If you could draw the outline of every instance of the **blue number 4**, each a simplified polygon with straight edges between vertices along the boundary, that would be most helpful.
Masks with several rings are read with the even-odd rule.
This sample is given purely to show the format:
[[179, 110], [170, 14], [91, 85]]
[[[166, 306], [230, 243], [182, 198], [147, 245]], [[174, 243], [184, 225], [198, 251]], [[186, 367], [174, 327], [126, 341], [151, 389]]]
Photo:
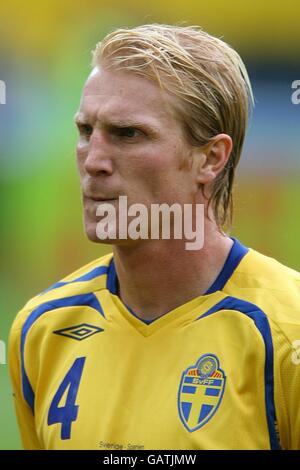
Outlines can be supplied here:
[[[81, 357], [76, 359], [72, 366], [69, 370], [59, 387], [51, 403], [48, 415], [48, 426], [58, 423], [61, 423], [61, 440], [70, 439], [72, 422], [76, 421], [78, 413], [79, 406], [75, 404], [79, 386], [86, 357]], [[67, 389], [68, 389], [65, 405], [60, 407], [59, 404], [63, 396]]]

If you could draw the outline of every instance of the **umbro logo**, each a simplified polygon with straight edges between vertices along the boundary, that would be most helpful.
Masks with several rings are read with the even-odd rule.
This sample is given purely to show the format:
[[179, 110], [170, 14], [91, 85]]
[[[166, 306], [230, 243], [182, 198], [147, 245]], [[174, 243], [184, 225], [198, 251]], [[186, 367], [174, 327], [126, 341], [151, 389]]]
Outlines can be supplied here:
[[92, 325], [85, 323], [81, 323], [83, 324], [73, 326], [71, 327], [53, 331], [53, 333], [59, 335], [74, 339], [80, 341], [89, 337], [97, 333], [104, 331], [102, 328]]

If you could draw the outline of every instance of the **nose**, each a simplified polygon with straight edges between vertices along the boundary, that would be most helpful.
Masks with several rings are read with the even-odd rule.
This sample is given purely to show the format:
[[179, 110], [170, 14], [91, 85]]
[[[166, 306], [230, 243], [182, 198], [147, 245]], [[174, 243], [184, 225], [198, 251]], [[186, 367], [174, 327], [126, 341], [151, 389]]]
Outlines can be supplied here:
[[84, 162], [84, 168], [86, 172], [92, 176], [95, 176], [101, 174], [111, 175], [113, 173], [113, 169], [112, 152], [109, 143], [105, 139], [105, 137], [101, 131], [96, 128], [91, 136], [88, 149], [87, 156]]

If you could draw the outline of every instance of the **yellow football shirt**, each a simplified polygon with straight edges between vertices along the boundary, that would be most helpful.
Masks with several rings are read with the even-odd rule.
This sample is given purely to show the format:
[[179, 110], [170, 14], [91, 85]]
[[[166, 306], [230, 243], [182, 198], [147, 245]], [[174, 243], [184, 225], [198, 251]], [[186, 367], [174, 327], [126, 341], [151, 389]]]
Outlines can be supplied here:
[[118, 283], [112, 254], [94, 261], [32, 299], [17, 316], [11, 329], [9, 358], [17, 415], [24, 445], [28, 449], [276, 449], [300, 449], [300, 353], [300, 274], [246, 247], [235, 241], [221, 273], [206, 294], [196, 298], [151, 322], [141, 321], [118, 297]]

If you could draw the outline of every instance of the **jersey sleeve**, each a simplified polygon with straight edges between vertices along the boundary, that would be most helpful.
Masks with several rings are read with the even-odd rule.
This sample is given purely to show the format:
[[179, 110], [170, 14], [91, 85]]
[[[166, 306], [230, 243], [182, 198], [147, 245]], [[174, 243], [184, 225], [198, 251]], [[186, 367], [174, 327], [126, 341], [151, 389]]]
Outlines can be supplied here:
[[9, 343], [9, 352], [8, 357], [10, 374], [13, 392], [14, 402], [18, 423], [23, 445], [26, 450], [38, 450], [42, 449], [36, 433], [34, 416], [30, 407], [24, 398], [22, 388], [22, 381], [20, 344], [21, 340], [22, 321], [19, 315], [14, 322], [10, 332]]

